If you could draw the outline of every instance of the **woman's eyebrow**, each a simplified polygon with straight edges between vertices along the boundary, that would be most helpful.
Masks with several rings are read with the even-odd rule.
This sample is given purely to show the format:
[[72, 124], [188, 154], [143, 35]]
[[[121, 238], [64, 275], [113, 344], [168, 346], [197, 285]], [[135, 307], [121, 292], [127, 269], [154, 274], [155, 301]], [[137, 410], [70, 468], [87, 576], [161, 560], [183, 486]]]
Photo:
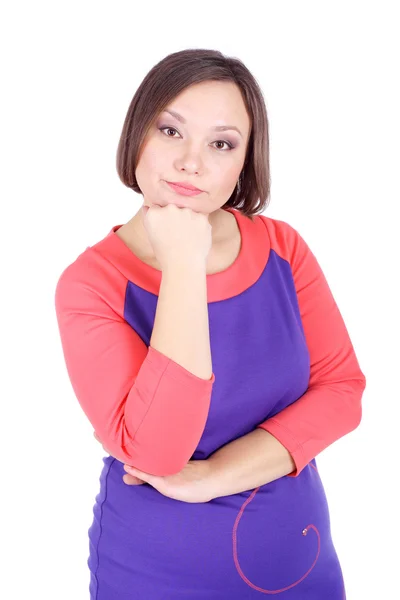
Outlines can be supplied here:
[[[215, 131], [217, 131], [235, 130], [243, 137], [241, 132], [240, 131], [236, 126], [230, 125], [224, 125], [220, 126], [216, 126], [211, 128]], [[184, 124], [186, 124], [186, 119], [178, 113], [172, 110], [165, 109], [164, 112], [166, 112], [170, 114], [178, 120]]]

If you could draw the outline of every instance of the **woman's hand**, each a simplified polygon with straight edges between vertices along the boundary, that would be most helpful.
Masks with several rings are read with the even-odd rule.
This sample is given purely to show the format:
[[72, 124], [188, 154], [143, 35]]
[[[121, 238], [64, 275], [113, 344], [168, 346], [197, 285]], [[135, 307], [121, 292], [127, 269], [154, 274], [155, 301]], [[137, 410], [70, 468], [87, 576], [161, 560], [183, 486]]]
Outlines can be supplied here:
[[149, 207], [142, 206], [142, 216], [143, 224], [157, 260], [163, 270], [170, 264], [177, 265], [184, 263], [200, 262], [206, 264], [208, 256], [212, 246], [212, 228], [207, 214], [194, 211], [190, 207], [179, 208], [174, 202], [165, 206], [153, 205]]
[[191, 503], [200, 503], [209, 502], [212, 498], [208, 481], [210, 473], [210, 463], [206, 460], [195, 460], [188, 462], [180, 472], [172, 475], [164, 476], [156, 476], [141, 471], [128, 465], [124, 465], [124, 469], [129, 473], [148, 483], [162, 494], [173, 499]]
[[[146, 473], [124, 463], [124, 469], [126, 473], [123, 477], [123, 481], [129, 485], [139, 485], [143, 483], [147, 483], [156, 489], [162, 494], [173, 499], [191, 503], [201, 503], [210, 501], [212, 498], [210, 491], [209, 479], [211, 472], [210, 462], [206, 460], [194, 460], [188, 462], [184, 468], [178, 473], [166, 476], [157, 476]], [[102, 443], [94, 431], [94, 438], [101, 443], [104, 450], [109, 454], [121, 462], [123, 461], [109, 452]]]

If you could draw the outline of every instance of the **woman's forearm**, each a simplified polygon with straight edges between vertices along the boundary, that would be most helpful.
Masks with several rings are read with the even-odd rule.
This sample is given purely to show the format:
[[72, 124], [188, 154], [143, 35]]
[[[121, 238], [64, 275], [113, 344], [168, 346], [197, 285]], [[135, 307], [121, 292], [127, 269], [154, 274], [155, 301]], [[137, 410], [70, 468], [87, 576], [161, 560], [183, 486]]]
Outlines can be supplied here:
[[243, 492], [265, 484], [287, 475], [295, 470], [295, 464], [288, 450], [271, 434], [263, 429], [258, 428], [249, 433], [227, 444], [212, 454], [208, 460], [209, 468], [208, 484], [210, 489], [210, 494], [212, 498]]
[[163, 270], [155, 318], [150, 345], [176, 362], [198, 377], [207, 380], [211, 379], [212, 373], [207, 295], [206, 264], [201, 262], [191, 264], [173, 265]]

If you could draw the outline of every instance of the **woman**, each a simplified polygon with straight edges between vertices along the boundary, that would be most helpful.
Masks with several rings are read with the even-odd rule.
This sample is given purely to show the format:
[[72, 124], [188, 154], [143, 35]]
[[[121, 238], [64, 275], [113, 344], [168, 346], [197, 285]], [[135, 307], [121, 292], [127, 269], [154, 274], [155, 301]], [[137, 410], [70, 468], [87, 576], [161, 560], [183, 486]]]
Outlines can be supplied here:
[[85, 250], [61, 275], [56, 288], [56, 310], [66, 365], [76, 395], [106, 452], [89, 535], [90, 596], [93, 600], [174, 599], [252, 599], [264, 594], [278, 594], [287, 600], [341, 600], [346, 597], [341, 569], [331, 536], [328, 506], [314, 457], [357, 426], [361, 418], [361, 400], [366, 384], [345, 325], [320, 266], [302, 236], [287, 223], [261, 215], [270, 195], [268, 118], [258, 83], [241, 61], [212, 50], [192, 49], [168, 55], [149, 72], [139, 87], [128, 109], [117, 152], [117, 171], [123, 183], [144, 197], [143, 206], [127, 224], [114, 226], [102, 240]]

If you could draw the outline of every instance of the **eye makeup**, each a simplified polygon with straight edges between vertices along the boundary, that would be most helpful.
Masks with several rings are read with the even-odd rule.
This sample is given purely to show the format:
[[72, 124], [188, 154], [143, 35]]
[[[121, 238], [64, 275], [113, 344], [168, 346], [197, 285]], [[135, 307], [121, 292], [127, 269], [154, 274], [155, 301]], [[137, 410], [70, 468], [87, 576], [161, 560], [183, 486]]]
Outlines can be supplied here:
[[[225, 143], [228, 147], [228, 151], [227, 149], [215, 148], [217, 150], [224, 152], [229, 151], [235, 149], [236, 145], [230, 141], [220, 139], [222, 140], [216, 140], [212, 143], [220, 142]], [[169, 129], [175, 131], [179, 133], [177, 129], [175, 127], [167, 125], [161, 125], [156, 128], [161, 132], [167, 137], [174, 139], [174, 136], [169, 136], [163, 133], [164, 131]]]

